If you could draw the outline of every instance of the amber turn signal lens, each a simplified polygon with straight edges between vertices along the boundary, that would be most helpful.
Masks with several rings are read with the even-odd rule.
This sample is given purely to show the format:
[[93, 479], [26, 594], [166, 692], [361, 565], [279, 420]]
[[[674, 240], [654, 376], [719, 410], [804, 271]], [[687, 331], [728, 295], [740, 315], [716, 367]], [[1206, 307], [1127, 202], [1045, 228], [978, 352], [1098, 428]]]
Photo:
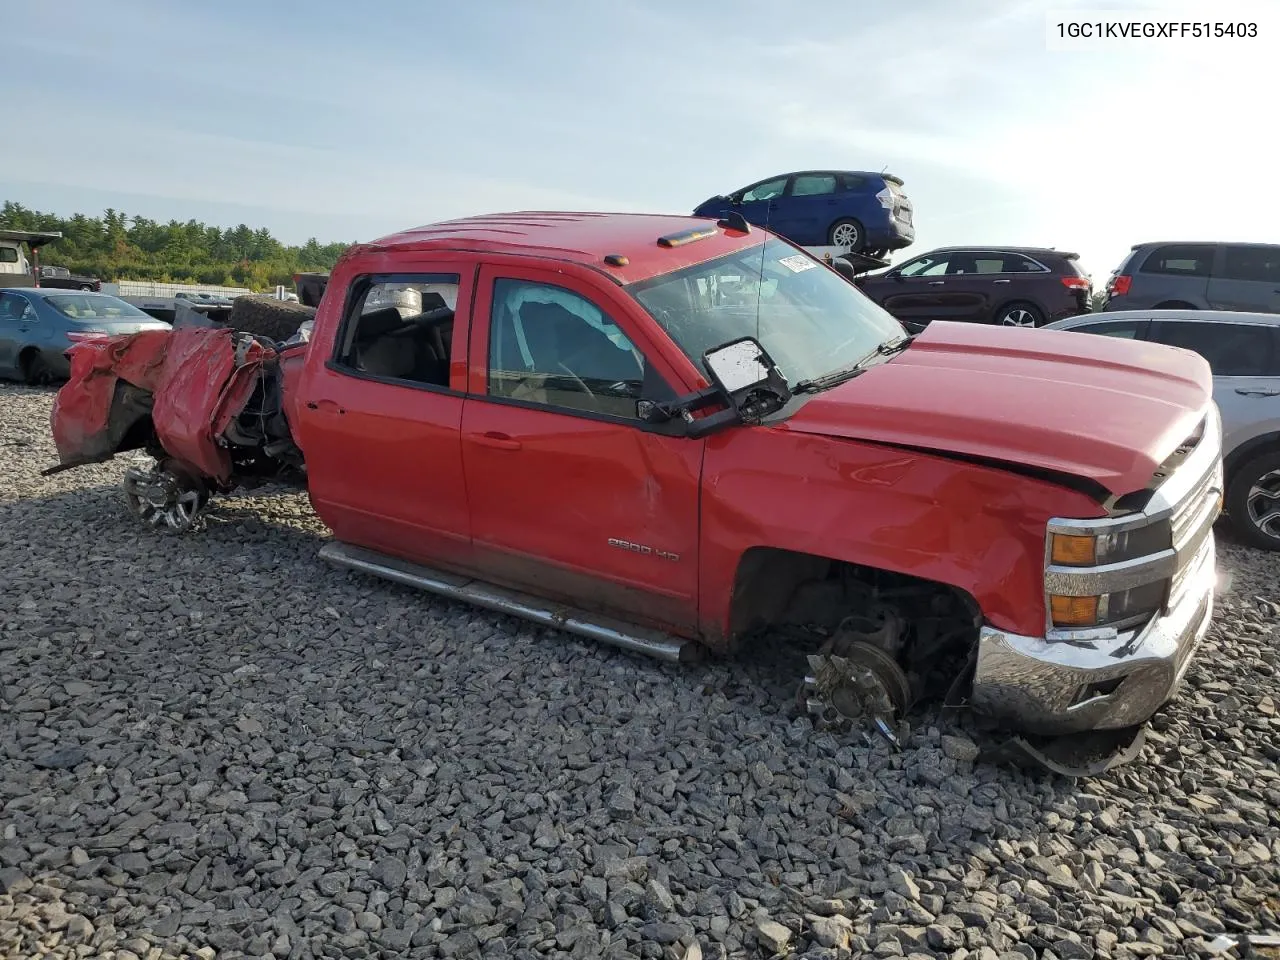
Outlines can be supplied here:
[[1079, 566], [1091, 565], [1095, 563], [1096, 551], [1096, 538], [1091, 535], [1067, 535], [1054, 533], [1052, 541], [1051, 556], [1052, 563], [1060, 565]]
[[1052, 595], [1050, 599], [1051, 614], [1054, 625], [1062, 627], [1080, 627], [1096, 625], [1098, 616], [1099, 596], [1068, 596]]

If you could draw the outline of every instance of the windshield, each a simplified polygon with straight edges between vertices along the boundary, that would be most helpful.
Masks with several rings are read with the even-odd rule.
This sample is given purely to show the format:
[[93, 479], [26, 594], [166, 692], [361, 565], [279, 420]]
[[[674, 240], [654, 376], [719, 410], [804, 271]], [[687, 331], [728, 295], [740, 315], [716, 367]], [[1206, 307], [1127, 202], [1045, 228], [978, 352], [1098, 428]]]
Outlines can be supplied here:
[[907, 336], [902, 326], [840, 275], [786, 242], [771, 237], [765, 242], [711, 261], [631, 285], [627, 289], [701, 371], [703, 353], [717, 345], [746, 336], [755, 337], [769, 353], [791, 386], [855, 364], [884, 344]]
[[63, 315], [74, 320], [152, 320], [149, 315], [123, 300], [109, 296], [60, 295], [44, 297], [46, 301]]

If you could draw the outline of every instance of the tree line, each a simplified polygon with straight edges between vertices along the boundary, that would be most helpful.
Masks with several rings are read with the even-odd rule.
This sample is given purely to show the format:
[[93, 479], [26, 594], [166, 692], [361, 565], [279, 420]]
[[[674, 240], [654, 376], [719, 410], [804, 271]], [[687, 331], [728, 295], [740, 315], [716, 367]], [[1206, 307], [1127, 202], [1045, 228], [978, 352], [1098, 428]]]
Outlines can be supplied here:
[[280, 283], [291, 287], [293, 273], [330, 270], [350, 243], [320, 243], [313, 237], [300, 247], [282, 244], [265, 228], [254, 229], [244, 224], [225, 230], [193, 220], [162, 223], [109, 208], [98, 218], [78, 213], [68, 218], [29, 209], [18, 203], [6, 200], [0, 210], [0, 228], [30, 231], [60, 231], [64, 236], [41, 249], [41, 264], [63, 266], [76, 273], [109, 281], [132, 280], [248, 287], [254, 290], [267, 290]]

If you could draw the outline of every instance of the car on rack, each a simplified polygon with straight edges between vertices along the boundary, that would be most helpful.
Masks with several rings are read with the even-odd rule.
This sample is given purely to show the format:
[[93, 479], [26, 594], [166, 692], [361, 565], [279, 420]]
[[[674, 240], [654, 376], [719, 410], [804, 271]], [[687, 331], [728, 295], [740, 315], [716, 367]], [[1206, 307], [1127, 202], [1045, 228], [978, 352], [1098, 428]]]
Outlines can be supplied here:
[[1102, 312], [1053, 323], [1050, 328], [1120, 338], [1135, 342], [1178, 347], [1200, 354], [1209, 364], [1213, 375], [1214, 397], [1222, 418], [1225, 510], [1233, 529], [1249, 544], [1268, 550], [1280, 550], [1280, 315], [1231, 311], [1189, 310], [1133, 310]]
[[866, 274], [855, 281], [865, 294], [899, 320], [922, 326], [937, 320], [983, 323], [1017, 327], [1036, 327], [1064, 318], [1089, 312], [1092, 287], [1089, 275], [1080, 267], [1078, 255], [1049, 248], [1000, 246], [939, 247], [885, 271]]
[[1209, 242], [1148, 242], [1133, 246], [1129, 255], [1112, 273], [1105, 287], [1104, 310], [1201, 309], [1280, 314], [1280, 244]]
[[102, 280], [90, 276], [73, 274], [68, 268], [59, 266], [41, 266], [39, 270], [39, 287], [50, 289], [67, 289], [100, 292], [102, 284]]
[[936, 698], [1008, 724], [1018, 732], [1005, 746], [1059, 769], [1131, 758], [1146, 721], [1173, 696], [1213, 616], [1221, 431], [1206, 360], [1186, 351], [1059, 333], [936, 321], [915, 338], [825, 262], [746, 221], [636, 214], [528, 212], [473, 217], [415, 228], [348, 249], [334, 268], [308, 334], [291, 343], [198, 323], [78, 345], [50, 422], [61, 471], [143, 449], [154, 465], [125, 472], [125, 497], [143, 523], [191, 531], [213, 495], [264, 481], [298, 483], [334, 536], [319, 552], [329, 562], [638, 652], [678, 661], [768, 646], [794, 665], [800, 704], [819, 724], [862, 725], [898, 742], [897, 719], [915, 703]]
[[9, 288], [0, 286], [0, 376], [33, 384], [44, 384], [64, 379], [70, 375], [70, 364], [66, 352], [75, 345], [90, 340], [135, 333], [144, 330], [170, 329], [169, 324], [153, 318], [135, 306], [115, 296], [92, 292], [77, 292], [30, 287]]
[[904, 182], [893, 174], [837, 170], [811, 170], [776, 175], [723, 195], [710, 198], [693, 210], [695, 216], [717, 219], [736, 212], [752, 224], [766, 228], [802, 247], [833, 247], [877, 257], [910, 245], [914, 240], [913, 207], [903, 188]]

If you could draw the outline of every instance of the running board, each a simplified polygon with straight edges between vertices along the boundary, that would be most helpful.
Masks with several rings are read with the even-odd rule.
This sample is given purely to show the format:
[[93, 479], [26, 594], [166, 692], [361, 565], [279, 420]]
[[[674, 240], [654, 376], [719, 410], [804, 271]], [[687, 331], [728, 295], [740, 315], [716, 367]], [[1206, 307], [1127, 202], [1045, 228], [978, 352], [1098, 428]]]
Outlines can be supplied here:
[[508, 590], [482, 581], [435, 570], [345, 543], [332, 541], [320, 549], [320, 557], [334, 565], [374, 575], [438, 595], [467, 602], [493, 611], [507, 614], [630, 651], [672, 662], [689, 662], [698, 658], [701, 648], [694, 642], [565, 606], [553, 606], [533, 596]]

